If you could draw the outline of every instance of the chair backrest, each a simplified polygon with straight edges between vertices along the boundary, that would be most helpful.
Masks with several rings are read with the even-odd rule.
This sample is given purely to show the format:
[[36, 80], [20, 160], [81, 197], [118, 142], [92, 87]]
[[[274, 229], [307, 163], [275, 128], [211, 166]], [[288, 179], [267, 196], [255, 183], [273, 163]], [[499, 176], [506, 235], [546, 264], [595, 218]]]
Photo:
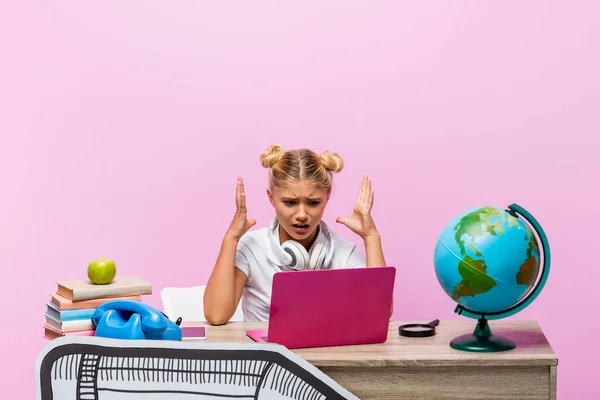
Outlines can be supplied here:
[[[206, 285], [186, 287], [166, 287], [161, 290], [160, 294], [164, 312], [170, 320], [175, 321], [180, 317], [185, 321], [206, 321], [204, 314], [203, 298]], [[243, 313], [240, 301], [236, 310], [230, 321], [243, 321]]]
[[[90, 336], [65, 336], [49, 341], [39, 354], [35, 366], [36, 400], [66, 399], [101, 399], [106, 400], [151, 398], [194, 399], [200, 398], [221, 399], [234, 398], [295, 400], [312, 399], [358, 400], [359, 399], [308, 361], [281, 345], [248, 343], [197, 343], [167, 340], [127, 340]], [[190, 393], [206, 395], [192, 397]], [[161, 392], [167, 395], [154, 395]]]

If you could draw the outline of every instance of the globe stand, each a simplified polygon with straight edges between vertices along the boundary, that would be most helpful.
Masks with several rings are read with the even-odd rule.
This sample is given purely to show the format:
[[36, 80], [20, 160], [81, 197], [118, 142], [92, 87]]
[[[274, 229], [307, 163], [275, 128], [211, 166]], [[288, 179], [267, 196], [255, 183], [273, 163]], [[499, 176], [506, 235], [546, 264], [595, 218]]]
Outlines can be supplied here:
[[515, 342], [505, 337], [495, 335], [492, 333], [487, 320], [483, 315], [478, 319], [478, 323], [473, 333], [459, 336], [455, 338], [450, 342], [450, 346], [456, 350], [476, 352], [496, 352], [514, 349], [516, 346]]

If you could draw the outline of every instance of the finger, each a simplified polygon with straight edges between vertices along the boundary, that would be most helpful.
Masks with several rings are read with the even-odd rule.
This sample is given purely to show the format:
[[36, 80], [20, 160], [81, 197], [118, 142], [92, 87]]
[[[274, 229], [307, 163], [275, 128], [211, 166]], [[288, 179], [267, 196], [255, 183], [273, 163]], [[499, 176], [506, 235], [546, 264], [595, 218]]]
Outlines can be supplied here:
[[240, 185], [240, 179], [238, 176], [236, 187], [236, 196], [235, 201], [236, 199], [236, 207], [239, 211], [240, 203], [241, 192]]
[[347, 222], [348, 218], [344, 217], [338, 217], [337, 219], [336, 217], [336, 222], [339, 223], [344, 224], [342, 225], [347, 225]]
[[363, 179], [361, 182], [358, 193], [357, 198], [357, 203], [361, 203], [363, 198], [364, 186], [364, 176]]
[[370, 213], [371, 210], [373, 206], [374, 198], [374, 193], [372, 190], [369, 194], [365, 204]]
[[255, 225], [256, 224], [256, 220], [254, 219], [250, 219], [247, 221], [248, 225], [248, 229]]
[[247, 209], [246, 204], [246, 198], [244, 186], [243, 181], [243, 180], [240, 176], [239, 180], [240, 184], [240, 211], [243, 211], [241, 212], [246, 213]]
[[373, 204], [374, 196], [374, 191], [372, 190], [372, 186], [370, 178], [368, 182], [368, 187], [367, 202], [370, 206], [371, 205]]
[[238, 178], [237, 193], [237, 206], [239, 211], [241, 211], [244, 207], [245, 209], [245, 196], [243, 184], [241, 178]]
[[240, 214], [245, 212], [245, 201], [242, 182], [240, 177], [238, 177], [238, 180], [236, 192], [236, 199], [237, 213]]
[[366, 175], [363, 179], [361, 187], [361, 203], [366, 203], [368, 196], [368, 181]]
[[240, 205], [239, 209], [240, 213], [245, 214], [247, 213], [246, 201], [245, 194], [243, 193], [241, 193], [240, 198]]

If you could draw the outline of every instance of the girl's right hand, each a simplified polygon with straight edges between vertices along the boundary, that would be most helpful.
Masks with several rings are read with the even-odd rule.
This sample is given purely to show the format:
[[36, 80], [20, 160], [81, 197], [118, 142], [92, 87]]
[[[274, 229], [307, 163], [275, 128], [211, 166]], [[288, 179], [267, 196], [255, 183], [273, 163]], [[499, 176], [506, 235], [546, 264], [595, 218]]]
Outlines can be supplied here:
[[256, 219], [247, 219], [247, 212], [245, 195], [243, 181], [241, 177], [238, 177], [236, 192], [236, 212], [228, 230], [226, 236], [230, 237], [238, 241], [250, 228], [256, 224]]

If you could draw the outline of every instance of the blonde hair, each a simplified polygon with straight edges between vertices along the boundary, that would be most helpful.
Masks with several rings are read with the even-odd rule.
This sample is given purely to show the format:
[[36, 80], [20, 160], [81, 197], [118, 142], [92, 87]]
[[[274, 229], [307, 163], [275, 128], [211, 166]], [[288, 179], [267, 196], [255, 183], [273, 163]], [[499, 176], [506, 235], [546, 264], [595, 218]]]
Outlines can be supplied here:
[[313, 151], [309, 149], [289, 150], [285, 152], [279, 144], [273, 144], [260, 156], [260, 160], [263, 167], [270, 168], [269, 178], [270, 188], [279, 187], [283, 187], [288, 182], [303, 180], [310, 184], [315, 184], [323, 187], [328, 194], [331, 192], [332, 182], [332, 173], [339, 172], [343, 169], [343, 161], [339, 154], [327, 151], [317, 154]]

